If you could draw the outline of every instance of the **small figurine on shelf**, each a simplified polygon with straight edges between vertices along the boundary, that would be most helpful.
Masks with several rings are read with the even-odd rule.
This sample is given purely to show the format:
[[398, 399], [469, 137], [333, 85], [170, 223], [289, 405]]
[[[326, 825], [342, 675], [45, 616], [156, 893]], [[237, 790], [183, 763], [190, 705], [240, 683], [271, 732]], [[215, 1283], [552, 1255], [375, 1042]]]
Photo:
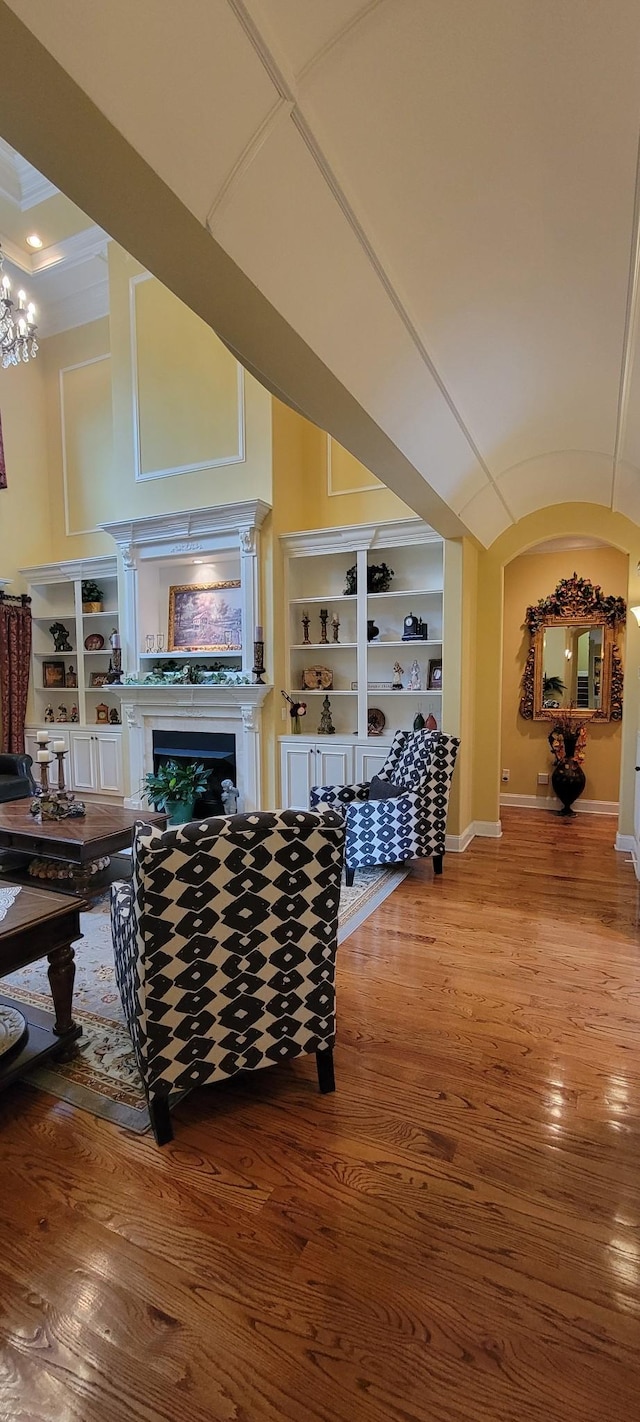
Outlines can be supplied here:
[[99, 703], [96, 707], [96, 723], [101, 724], [108, 724], [109, 720], [109, 707], [104, 703]]
[[238, 797], [238, 791], [231, 779], [225, 779], [221, 781], [221, 798], [225, 815], [233, 815], [237, 813]]
[[45, 708], [44, 715], [43, 719], [44, 719], [45, 724], [50, 724], [54, 723], [55, 719], [53, 708], [51, 704], [47, 704]]
[[425, 719], [420, 710], [419, 709], [413, 721], [413, 731], [418, 732], [425, 728]]
[[109, 679], [110, 683], [116, 684], [120, 683], [122, 674], [122, 665], [121, 638], [118, 629], [115, 627], [110, 635], [109, 640], [112, 650], [112, 657], [110, 663], [110, 675]]
[[320, 723], [317, 734], [330, 735], [335, 735], [335, 728], [332, 720], [330, 699], [327, 694], [323, 699]]
[[117, 707], [111, 707], [109, 713], [109, 723], [113, 725], [117, 725], [121, 724], [120, 719], [119, 713]]
[[324, 608], [319, 609], [319, 614], [321, 625], [321, 631], [320, 640], [321, 644], [327, 644], [328, 640], [327, 633], [328, 609]]
[[68, 720], [68, 716], [67, 707], [61, 703], [58, 708], [58, 713], [56, 719], [57, 723], [66, 723]]
[[305, 645], [310, 645], [309, 631], [310, 621], [308, 614], [304, 613], [301, 618], [303, 629], [303, 641]]
[[61, 622], [57, 621], [50, 626], [49, 631], [54, 640], [54, 651], [59, 652], [68, 652], [73, 650], [69, 641], [69, 631]]
[[417, 659], [414, 659], [410, 668], [410, 672], [409, 689], [413, 691], [419, 691], [422, 689], [421, 684], [421, 678], [420, 667]]
[[403, 690], [403, 685], [402, 678], [404, 670], [397, 660], [393, 667], [394, 674], [394, 678], [392, 686], [392, 690]]
[[430, 731], [434, 731], [438, 728], [436, 719], [432, 712], [430, 712], [427, 718], [426, 723], [426, 729]]
[[76, 689], [78, 684], [77, 677], [77, 673], [74, 667], [70, 663], [65, 678], [65, 687], [68, 689]]
[[77, 704], [73, 703], [71, 707], [69, 717], [70, 722], [76, 724], [79, 722], [79, 713]]
[[332, 624], [332, 632], [333, 640], [334, 644], [339, 642], [339, 636], [338, 636], [340, 624], [338, 613], [334, 613], [331, 620]]

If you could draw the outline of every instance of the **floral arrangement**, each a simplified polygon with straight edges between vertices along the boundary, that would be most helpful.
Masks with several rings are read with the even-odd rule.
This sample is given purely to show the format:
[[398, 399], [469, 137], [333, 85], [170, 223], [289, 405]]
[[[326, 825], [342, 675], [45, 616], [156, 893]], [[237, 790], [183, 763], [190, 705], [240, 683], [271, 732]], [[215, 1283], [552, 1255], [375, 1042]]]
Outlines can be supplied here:
[[286, 691], [282, 690], [281, 693], [289, 706], [289, 713], [293, 723], [294, 730], [299, 727], [300, 718], [306, 715], [307, 709], [307, 702], [293, 698]]
[[540, 599], [537, 604], [527, 608], [525, 623], [530, 633], [534, 634], [552, 618], [584, 614], [598, 617], [608, 625], [614, 627], [626, 621], [626, 601], [622, 598], [611, 595], [605, 596], [600, 585], [593, 585], [589, 579], [580, 577], [575, 573], [569, 578], [561, 579], [553, 593], [545, 599]]
[[[367, 589], [368, 593], [384, 592], [388, 590], [395, 573], [385, 562], [379, 565], [370, 564], [367, 568]], [[353, 564], [346, 572], [346, 585], [344, 595], [354, 596], [357, 592], [357, 564]]]
[[548, 740], [557, 764], [561, 764], [568, 760], [572, 760], [579, 764], [585, 760], [587, 736], [585, 723], [576, 723], [570, 715], [560, 715], [549, 733]]
[[126, 675], [125, 684], [134, 686], [190, 684], [195, 685], [225, 685], [232, 686], [251, 685], [251, 677], [244, 673], [228, 669], [214, 670], [193, 666], [180, 669], [153, 670], [142, 678], [135, 675]]

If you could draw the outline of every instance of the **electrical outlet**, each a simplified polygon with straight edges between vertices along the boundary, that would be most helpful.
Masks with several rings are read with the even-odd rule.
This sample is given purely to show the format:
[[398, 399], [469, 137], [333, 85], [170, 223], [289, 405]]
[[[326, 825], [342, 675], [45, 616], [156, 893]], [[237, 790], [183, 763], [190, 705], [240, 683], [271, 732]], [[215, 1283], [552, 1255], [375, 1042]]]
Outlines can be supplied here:
[[510, 770], [507, 768], [503, 768], [501, 778], [503, 783], [509, 782], [510, 778]]
[[540, 772], [537, 776], [537, 784], [540, 786], [548, 786], [549, 782], [549, 774], [546, 772]]

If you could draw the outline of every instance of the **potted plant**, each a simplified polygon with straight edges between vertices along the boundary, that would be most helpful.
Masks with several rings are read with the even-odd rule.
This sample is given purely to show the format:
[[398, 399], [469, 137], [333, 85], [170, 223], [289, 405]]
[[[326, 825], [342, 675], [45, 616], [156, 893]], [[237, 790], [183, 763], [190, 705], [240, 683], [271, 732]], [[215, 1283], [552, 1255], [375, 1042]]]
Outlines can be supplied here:
[[92, 580], [83, 580], [81, 586], [82, 608], [83, 613], [96, 613], [102, 611], [103, 601], [103, 593], [98, 584]]
[[157, 772], [151, 772], [146, 775], [143, 784], [145, 798], [159, 810], [166, 811], [169, 824], [174, 825], [184, 823], [193, 818], [196, 798], [208, 789], [209, 774], [202, 763], [168, 760], [159, 766]]
[[553, 790], [564, 806], [559, 813], [563, 816], [571, 816], [575, 814], [571, 806], [585, 788], [586, 780], [582, 765], [585, 756], [586, 740], [586, 726], [567, 713], [557, 717], [548, 738], [555, 761], [551, 779]]

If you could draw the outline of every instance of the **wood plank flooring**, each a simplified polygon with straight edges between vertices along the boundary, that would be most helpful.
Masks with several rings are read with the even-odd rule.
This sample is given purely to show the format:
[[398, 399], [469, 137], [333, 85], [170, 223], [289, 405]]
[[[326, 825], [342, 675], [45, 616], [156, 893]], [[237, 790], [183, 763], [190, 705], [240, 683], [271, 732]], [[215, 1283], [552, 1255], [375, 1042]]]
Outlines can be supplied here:
[[584, 815], [569, 823], [539, 813], [509, 811], [502, 841], [476, 841], [463, 857], [448, 856], [441, 881], [423, 864], [339, 950], [337, 1095], [318, 1096], [313, 1059], [191, 1097], [175, 1113], [176, 1139], [164, 1150], [21, 1085], [0, 1097], [0, 1418], [5, 1422], [590, 1422], [638, 1417], [640, 1386], [640, 953], [637, 882], [625, 856], [613, 852], [614, 821]]

